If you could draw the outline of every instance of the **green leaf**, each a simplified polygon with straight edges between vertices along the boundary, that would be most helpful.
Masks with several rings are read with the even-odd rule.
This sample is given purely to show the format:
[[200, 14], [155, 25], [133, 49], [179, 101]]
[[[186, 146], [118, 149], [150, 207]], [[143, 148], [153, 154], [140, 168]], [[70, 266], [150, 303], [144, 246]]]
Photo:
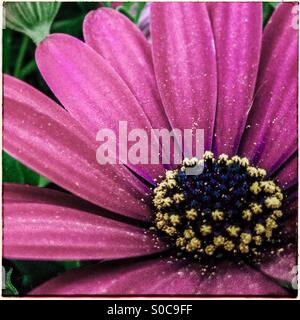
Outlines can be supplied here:
[[27, 184], [34, 185], [38, 185], [40, 180], [40, 176], [36, 173], [30, 169], [21, 164], [20, 165], [24, 178], [24, 183]]
[[11, 55], [12, 37], [12, 31], [9, 29], [4, 29], [3, 32], [3, 69], [4, 73], [10, 73], [10, 71], [13, 59], [12, 59]]
[[99, 7], [99, 3], [95, 2], [91, 2], [87, 1], [86, 2], [82, 1], [84, 2], [78, 1], [80, 2], [75, 2], [80, 8], [82, 12], [86, 14], [87, 13], [92, 10], [94, 10], [98, 8]]
[[139, 2], [138, 1], [137, 6], [135, 17], [135, 23], [137, 23], [140, 17], [141, 13], [144, 8], [146, 4], [146, 2]]
[[14, 260], [8, 260], [13, 266], [19, 276], [19, 283], [17, 287], [22, 294], [27, 292], [33, 288], [50, 279], [67, 271], [81, 266], [81, 261], [36, 261]]
[[37, 72], [37, 66], [35, 60], [31, 60], [30, 62], [25, 65], [25, 66], [21, 68], [19, 77], [20, 79], [24, 79], [27, 76], [33, 72]]
[[50, 181], [31, 170], [3, 151], [2, 153], [3, 175], [3, 182], [4, 182], [35, 185], [43, 187], [47, 185]]
[[124, 9], [129, 11], [131, 8], [135, 3], [133, 2], [124, 2], [123, 1], [122, 6]]
[[273, 12], [275, 7], [274, 6], [274, 2], [272, 6], [271, 3], [268, 2], [264, 2], [263, 5], [263, 26], [265, 26], [270, 18]]
[[38, 186], [40, 187], [44, 187], [48, 185], [50, 181], [46, 178], [42, 176], [39, 176]]
[[268, 2], [268, 4], [274, 8], [275, 8], [281, 3], [279, 2]]
[[2, 152], [3, 180], [3, 182], [23, 183], [25, 183], [25, 181], [23, 173], [21, 168], [21, 164], [6, 153]]
[[133, 22], [135, 22], [135, 17], [131, 15], [131, 13], [124, 7], [118, 7], [117, 10], [118, 11], [126, 16]]
[[10, 260], [21, 275], [21, 284], [22, 288], [32, 288], [37, 285], [65, 271], [63, 266], [59, 262], [37, 261]]
[[101, 2], [105, 8], [106, 7], [111, 8], [112, 6], [112, 2]]
[[66, 261], [62, 262], [57, 262], [62, 265], [65, 271], [80, 267], [81, 266], [81, 262], [79, 261]]
[[11, 29], [25, 34], [31, 38], [36, 45], [45, 38], [50, 33], [50, 29], [53, 21], [58, 12], [60, 6], [60, 2], [9, 2], [5, 4], [5, 10], [6, 26]]
[[57, 32], [69, 34], [74, 36], [78, 36], [81, 35], [82, 29], [82, 25], [85, 15], [84, 13], [83, 15], [74, 18], [56, 21], [53, 23], [52, 28], [53, 32]]
[[30, 39], [30, 38], [25, 35], [24, 35], [22, 40], [20, 46], [19, 52], [17, 58], [15, 62], [14, 76], [19, 78], [20, 76], [21, 70], [23, 63], [24, 59], [27, 49]]
[[9, 268], [11, 269], [5, 274], [5, 287], [2, 292], [3, 294], [4, 295], [8, 295], [10, 296], [15, 295], [13, 296], [19, 295], [19, 293], [18, 291], [12, 283], [11, 276], [12, 276], [13, 268]]

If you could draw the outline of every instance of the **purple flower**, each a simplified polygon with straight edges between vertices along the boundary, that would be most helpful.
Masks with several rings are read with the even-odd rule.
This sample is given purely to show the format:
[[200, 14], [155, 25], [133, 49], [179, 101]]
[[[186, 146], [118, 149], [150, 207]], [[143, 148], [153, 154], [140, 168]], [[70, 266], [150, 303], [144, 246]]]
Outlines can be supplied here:
[[[74, 270], [53, 279], [33, 290], [31, 294], [168, 294], [229, 295], [268, 295], [285, 296], [289, 294], [280, 284], [293, 281], [292, 267], [296, 265], [295, 230], [297, 206], [297, 94], [298, 35], [293, 25], [293, 3], [281, 4], [262, 34], [262, 6], [258, 3], [227, 4], [223, 3], [154, 3], [151, 7], [151, 46], [134, 24], [117, 12], [109, 9], [99, 9], [88, 14], [84, 23], [85, 43], [70, 36], [61, 34], [50, 35], [36, 49], [36, 60], [41, 74], [64, 108], [30, 86], [10, 76], [4, 76], [4, 147], [7, 152], [72, 194], [22, 185], [5, 184], [4, 189], [4, 257], [14, 259], [57, 260], [61, 259], [104, 260], [104, 262]], [[193, 259], [181, 259], [174, 255], [169, 243], [154, 236], [148, 229], [152, 214], [149, 184], [154, 185], [154, 179], [166, 172], [162, 165], [131, 165], [129, 169], [122, 165], [98, 165], [94, 153], [98, 145], [94, 139], [99, 128], [109, 128], [116, 131], [120, 120], [127, 120], [131, 128], [190, 128], [194, 126], [205, 129], [205, 148], [218, 156], [224, 153], [248, 158], [252, 165], [264, 168], [268, 173], [268, 177], [278, 183], [285, 195], [284, 217], [280, 223], [284, 230], [281, 248], [254, 267], [249, 261], [236, 263], [235, 259], [218, 259], [214, 255], [207, 265]], [[198, 189], [183, 177], [182, 185], [188, 197]], [[226, 197], [244, 190], [232, 187]], [[212, 218], [223, 220], [220, 212]], [[219, 197], [210, 189], [208, 196]], [[196, 237], [192, 245], [198, 246]], [[188, 215], [193, 219], [193, 209]]]

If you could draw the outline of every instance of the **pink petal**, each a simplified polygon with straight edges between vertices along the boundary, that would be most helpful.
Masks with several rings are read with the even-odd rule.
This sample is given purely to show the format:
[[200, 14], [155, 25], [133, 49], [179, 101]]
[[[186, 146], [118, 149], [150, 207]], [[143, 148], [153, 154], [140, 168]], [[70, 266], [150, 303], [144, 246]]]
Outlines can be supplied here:
[[106, 209], [132, 217], [144, 219], [149, 216], [149, 210], [142, 201], [146, 191], [139, 181], [121, 165], [101, 165], [96, 162], [96, 144], [70, 116], [65, 110], [44, 95], [25, 83], [9, 76], [4, 76], [4, 149], [14, 157], [57, 184], [82, 198]]
[[296, 212], [298, 207], [298, 191], [297, 189], [288, 193], [287, 204], [287, 210], [290, 212]]
[[285, 243], [282, 247], [283, 250], [280, 252], [276, 252], [274, 256], [263, 262], [259, 268], [264, 273], [278, 281], [293, 282], [296, 276], [294, 267], [297, 265], [297, 250], [296, 246], [297, 232], [298, 228], [297, 227], [298, 199], [298, 192], [297, 190], [288, 195], [288, 198], [285, 204], [284, 213], [283, 230], [285, 234]]
[[219, 154], [224, 153], [231, 155], [236, 154], [238, 145], [246, 123], [248, 113], [252, 104], [253, 95], [258, 68], [261, 44], [262, 30], [262, 3], [208, 3], [208, 9], [211, 20], [216, 46], [218, 81], [218, 101], [214, 134], [214, 151]]
[[85, 17], [83, 29], [85, 41], [108, 61], [122, 78], [143, 108], [152, 125], [153, 128], [169, 128], [169, 124], [163, 109], [157, 87], [154, 73], [150, 46], [144, 36], [134, 23], [131, 22], [128, 18], [114, 10], [108, 9], [99, 9], [90, 13]]
[[298, 189], [296, 188], [295, 190], [288, 192], [284, 207], [284, 222], [283, 222], [286, 233], [291, 236], [292, 239], [296, 239], [297, 230], [298, 230], [297, 226], [298, 208]]
[[290, 236], [292, 240], [295, 239], [297, 239], [298, 223], [298, 214], [297, 216], [298, 209], [297, 202], [295, 203], [296, 207], [293, 211], [288, 213], [290, 215], [287, 219], [287, 220], [283, 222], [284, 226], [284, 229], [289, 236]]
[[297, 235], [298, 199], [298, 189], [288, 194], [288, 197], [285, 203], [284, 213], [284, 217], [283, 226], [285, 234], [285, 240], [291, 242], [282, 246], [283, 251], [278, 253], [273, 257], [269, 259], [260, 266], [260, 270], [269, 276], [276, 279], [280, 281], [291, 282], [295, 279], [295, 270], [294, 268], [297, 264], [297, 252], [296, 243]]
[[210, 279], [207, 275], [201, 275], [199, 265], [192, 265], [182, 262], [177, 262], [171, 259], [148, 260], [136, 263], [124, 262], [103, 263], [75, 270], [53, 279], [33, 290], [30, 294], [35, 295], [74, 295], [78, 294], [87, 295], [131, 295], [129, 294], [138, 295], [169, 294], [182, 295], [186, 294], [199, 295], [286, 295], [286, 291], [268, 279], [260, 273], [253, 270], [245, 266], [243, 271], [230, 264], [224, 265], [214, 277]]
[[278, 280], [292, 283], [296, 279], [297, 275], [295, 267], [297, 266], [297, 250], [295, 246], [291, 245], [289, 247], [285, 248], [283, 252], [276, 255], [271, 259], [265, 263], [261, 264], [260, 270], [269, 276]]
[[152, 40], [149, 38], [151, 37], [150, 32], [150, 16], [151, 6], [151, 2], [147, 2], [149, 3], [146, 3], [144, 8], [141, 13], [138, 23], [138, 26], [148, 41]]
[[298, 31], [292, 26], [292, 22], [296, 15], [292, 13], [294, 3], [285, 3], [280, 5], [273, 15], [264, 33], [261, 58], [257, 84], [255, 101], [250, 113], [247, 124], [248, 129], [243, 138], [240, 150], [240, 153], [250, 158], [254, 164], [258, 164], [271, 172], [275, 170], [291, 156], [297, 149], [297, 113], [298, 59]]
[[[205, 3], [152, 3], [151, 8], [151, 34], [153, 45], [153, 55], [155, 71], [159, 90], [166, 112], [173, 128], [186, 129], [204, 129], [205, 148], [209, 150], [211, 149], [216, 103], [216, 61], [213, 35]], [[193, 150], [195, 153], [195, 144]]]
[[289, 194], [285, 206], [284, 211], [285, 217], [284, 215], [285, 221], [283, 221], [283, 226], [285, 234], [285, 240], [291, 242], [283, 246], [284, 251], [278, 253], [267, 261], [261, 265], [260, 269], [267, 274], [272, 277], [282, 281], [287, 281], [292, 282], [295, 276], [293, 269], [297, 262], [297, 249], [295, 245], [296, 243], [298, 227], [297, 228], [298, 208], [298, 190], [297, 190]]
[[284, 189], [287, 189], [292, 187], [297, 184], [298, 180], [298, 156], [296, 152], [291, 158], [286, 161], [283, 165], [276, 173], [274, 177]]
[[[128, 132], [133, 129], [141, 129], [146, 130], [149, 138], [151, 126], [143, 110], [129, 89], [112, 67], [98, 54], [88, 45], [75, 38], [68, 35], [60, 34], [52, 34], [39, 44], [36, 51], [36, 59], [39, 69], [48, 85], [63, 105], [78, 122], [89, 132], [91, 139], [96, 140], [96, 135], [100, 129], [111, 129], [117, 136], [119, 132], [119, 121], [126, 121], [128, 125]], [[164, 172], [163, 165], [146, 165], [140, 165], [148, 175], [146, 178], [155, 177]], [[128, 166], [135, 170], [136, 166], [128, 162]], [[148, 163], [150, 163], [150, 151], [148, 154]]]
[[210, 279], [205, 277], [198, 290], [203, 294], [209, 295], [236, 296], [288, 296], [287, 292], [277, 284], [264, 276], [263, 274], [245, 265], [237, 266], [232, 263], [228, 262], [221, 265], [217, 271], [215, 276]]
[[[86, 204], [76, 197], [56, 191], [25, 186], [6, 185], [4, 189], [4, 257], [11, 259], [63, 260], [72, 259], [112, 259], [137, 256], [142, 256], [164, 250], [164, 246], [154, 242], [153, 237], [142, 228], [100, 216], [102, 212], [100, 208], [96, 211], [93, 207]], [[88, 211], [95, 213], [91, 215]]]

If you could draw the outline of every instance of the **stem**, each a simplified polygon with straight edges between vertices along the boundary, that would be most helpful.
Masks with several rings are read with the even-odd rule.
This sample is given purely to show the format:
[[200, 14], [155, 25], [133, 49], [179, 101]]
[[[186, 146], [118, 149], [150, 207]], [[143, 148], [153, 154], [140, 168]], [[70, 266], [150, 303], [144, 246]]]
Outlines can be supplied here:
[[21, 69], [25, 55], [29, 43], [29, 39], [28, 37], [24, 35], [22, 40], [20, 48], [16, 61], [14, 72], [14, 76], [18, 78], [20, 77]]

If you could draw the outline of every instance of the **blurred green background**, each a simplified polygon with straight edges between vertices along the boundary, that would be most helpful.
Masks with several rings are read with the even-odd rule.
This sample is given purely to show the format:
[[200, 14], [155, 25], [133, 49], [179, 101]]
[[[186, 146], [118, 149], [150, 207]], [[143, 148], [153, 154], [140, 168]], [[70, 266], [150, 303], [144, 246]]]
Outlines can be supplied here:
[[[40, 75], [34, 59], [34, 54], [36, 46], [32, 39], [22, 32], [15, 31], [19, 21], [15, 24], [7, 23], [3, 31], [3, 72], [12, 75], [29, 83], [53, 99], [56, 100]], [[51, 278], [70, 269], [79, 267], [79, 266], [97, 262], [71, 261], [52, 262], [50, 261], [29, 261], [11, 260], [3, 259], [3, 265], [6, 271], [6, 289], [2, 291], [4, 295], [24, 295], [34, 287]], [[57, 8], [57, 15], [53, 16], [54, 20], [51, 24], [51, 33], [66, 33], [74, 36], [83, 39], [82, 30], [82, 23], [85, 16], [88, 12], [101, 6], [108, 7], [113, 7], [125, 15], [134, 22], [137, 23], [140, 15], [145, 5], [145, 2], [124, 2], [120, 3], [104, 2], [62, 2]], [[40, 176], [13, 158], [3, 151], [2, 153], [3, 175], [3, 182], [12, 182], [16, 183], [36, 185], [40, 187], [59, 188], [45, 178]], [[278, 2], [263, 3], [263, 19], [262, 24], [265, 25], [272, 14]], [[5, 8], [6, 14], [9, 14], [9, 8]], [[11, 6], [7, 2], [4, 6]]]

